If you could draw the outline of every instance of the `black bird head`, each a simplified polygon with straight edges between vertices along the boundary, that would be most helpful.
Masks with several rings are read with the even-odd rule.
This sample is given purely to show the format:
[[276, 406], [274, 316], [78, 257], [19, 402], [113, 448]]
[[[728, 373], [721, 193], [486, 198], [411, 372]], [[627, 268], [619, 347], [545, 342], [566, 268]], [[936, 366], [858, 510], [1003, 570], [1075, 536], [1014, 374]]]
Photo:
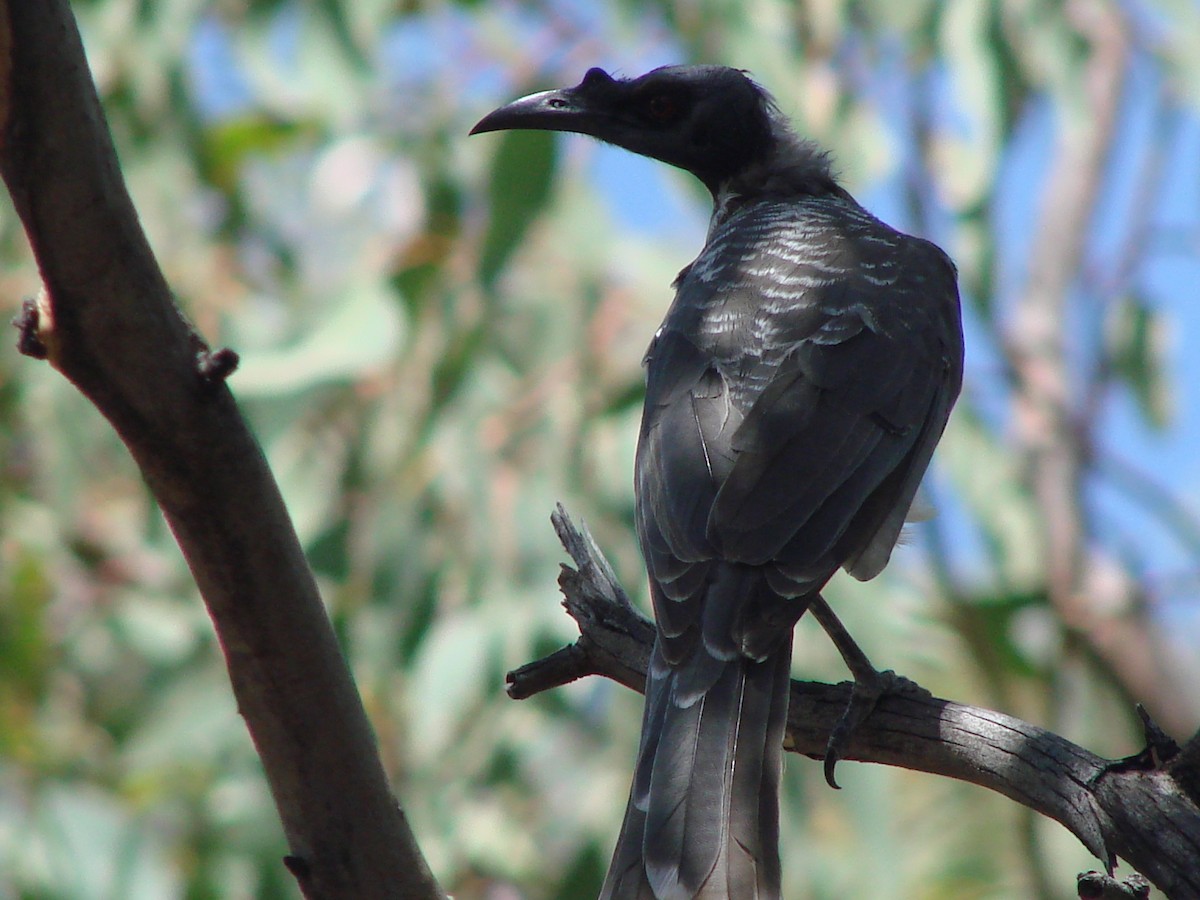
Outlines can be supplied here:
[[521, 98], [488, 114], [472, 129], [471, 134], [502, 130], [531, 129], [582, 133], [694, 173], [716, 196], [722, 185], [757, 163], [769, 160], [784, 137], [796, 142], [767, 92], [742, 72], [725, 66], [665, 66], [635, 79], [615, 79], [599, 68], [591, 68], [576, 87], [541, 92]]

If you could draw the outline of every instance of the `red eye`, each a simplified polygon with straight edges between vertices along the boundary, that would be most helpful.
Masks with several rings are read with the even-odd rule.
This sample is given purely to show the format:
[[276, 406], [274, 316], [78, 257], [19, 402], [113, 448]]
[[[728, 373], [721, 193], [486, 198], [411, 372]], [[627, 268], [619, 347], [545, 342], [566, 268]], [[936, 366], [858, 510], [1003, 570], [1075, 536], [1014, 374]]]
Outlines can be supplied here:
[[649, 98], [645, 107], [647, 115], [652, 121], [663, 123], [671, 121], [679, 117], [680, 108], [676, 98], [665, 94], [658, 94]]

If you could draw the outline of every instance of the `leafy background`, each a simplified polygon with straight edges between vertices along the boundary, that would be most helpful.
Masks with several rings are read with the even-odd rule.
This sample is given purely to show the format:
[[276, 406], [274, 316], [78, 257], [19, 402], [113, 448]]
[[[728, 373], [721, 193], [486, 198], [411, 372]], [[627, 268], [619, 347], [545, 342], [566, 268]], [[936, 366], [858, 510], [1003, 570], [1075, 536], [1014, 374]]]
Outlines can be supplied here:
[[[370, 712], [393, 783], [437, 874], [457, 898], [575, 898], [595, 895], [623, 807], [640, 715], [640, 698], [594, 679], [520, 704], [503, 697], [504, 672], [573, 638], [554, 587], [560, 553], [547, 520], [557, 499], [586, 520], [635, 595], [643, 576], [632, 533], [631, 466], [641, 392], [640, 356], [669, 299], [669, 282], [703, 242], [707, 201], [684, 176], [580, 139], [520, 133], [464, 138], [486, 110], [532, 89], [574, 83], [591, 64], [633, 75], [666, 61], [707, 60], [751, 68], [803, 131], [834, 151], [848, 186], [889, 222], [940, 241], [960, 263], [968, 321], [968, 381], [930, 487], [940, 512], [875, 584], [832, 584], [829, 595], [873, 657], [948, 697], [1007, 710], [1113, 757], [1139, 749], [1133, 702], [1140, 699], [1181, 739], [1200, 722], [1200, 697], [1179, 688], [1197, 675], [1200, 475], [1196, 289], [1200, 274], [1200, 8], [1186, 0], [911, 0], [903, 5], [836, 0], [443, 2], [364, 0], [77, 0], [75, 8], [135, 202], [180, 304], [208, 338], [243, 355], [231, 384], [279, 479]], [[0, 347], [0, 898], [294, 898], [280, 830], [194, 586], [132, 463], [98, 415], [49, 367], [18, 356], [10, 340]], [[789, 758], [785, 782], [785, 895], [794, 898], [1058, 898], [1072, 895], [1075, 873], [1096, 864], [1064, 830], [977, 788], [905, 772], [843, 764], [841, 793], [828, 791], [814, 762]], [[1073, 565], [1062, 575], [1062, 508], [1037, 477], [1040, 443], [1018, 354], [1035, 311], [1050, 309], [1048, 351], [1064, 377], [1052, 418], [1075, 466], [1065, 491]], [[1092, 133], [1110, 112], [1080, 234], [1049, 232], [1075, 139]], [[8, 199], [0, 208], [0, 293], [13, 308], [39, 281]], [[799, 627], [797, 676], [843, 679], [836, 654], [808, 622]], [[1054, 264], [1067, 274], [1048, 295], [1041, 277]]]

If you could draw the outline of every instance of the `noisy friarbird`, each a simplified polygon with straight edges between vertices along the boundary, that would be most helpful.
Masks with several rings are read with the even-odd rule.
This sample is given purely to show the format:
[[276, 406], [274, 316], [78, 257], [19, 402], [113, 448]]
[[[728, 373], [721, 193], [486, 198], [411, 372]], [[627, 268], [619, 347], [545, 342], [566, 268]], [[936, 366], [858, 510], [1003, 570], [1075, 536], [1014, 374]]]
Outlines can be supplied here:
[[[648, 674], [641, 742], [624, 823], [601, 896], [614, 900], [762, 900], [780, 897], [778, 801], [793, 625], [810, 606], [828, 612], [819, 592], [839, 566], [860, 580], [874, 578], [886, 565], [961, 386], [963, 345], [955, 266], [941, 249], [925, 240], [898, 232], [865, 211], [835, 179], [827, 155], [795, 134], [766, 91], [741, 71], [720, 66], [669, 66], [629, 80], [592, 68], [576, 87], [532, 94], [488, 114], [471, 133], [534, 128], [584, 134], [689, 171], [711, 191], [714, 207], [705, 247], [675, 280], [675, 298], [646, 354], [646, 396], [636, 458], [636, 527], [648, 569], [657, 633]], [[831, 746], [830, 769], [841, 747]]]

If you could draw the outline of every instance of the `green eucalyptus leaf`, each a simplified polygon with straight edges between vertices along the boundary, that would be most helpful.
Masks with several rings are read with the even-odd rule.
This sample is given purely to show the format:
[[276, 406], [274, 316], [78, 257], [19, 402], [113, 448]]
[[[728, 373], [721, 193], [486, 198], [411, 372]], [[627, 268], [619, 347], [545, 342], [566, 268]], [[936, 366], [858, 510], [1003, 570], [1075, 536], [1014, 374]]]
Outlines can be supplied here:
[[1163, 365], [1167, 331], [1161, 315], [1140, 296], [1132, 293], [1114, 304], [1109, 314], [1105, 334], [1108, 358], [1115, 374], [1130, 390], [1145, 423], [1158, 430], [1163, 430], [1170, 424], [1172, 400]]
[[489, 290], [524, 238], [532, 222], [545, 207], [549, 199], [558, 157], [556, 140], [552, 133], [539, 131], [514, 131], [502, 133], [492, 166], [489, 184], [490, 217], [481, 252], [478, 275], [481, 284]]

